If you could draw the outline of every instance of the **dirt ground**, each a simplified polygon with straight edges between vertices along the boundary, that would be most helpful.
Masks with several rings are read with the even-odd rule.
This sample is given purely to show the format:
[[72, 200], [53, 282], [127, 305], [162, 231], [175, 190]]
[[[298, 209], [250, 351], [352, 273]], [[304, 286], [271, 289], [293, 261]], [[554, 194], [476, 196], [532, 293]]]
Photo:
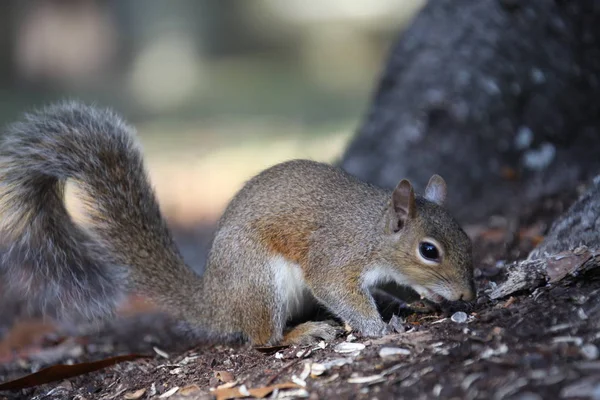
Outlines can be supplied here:
[[[0, 392], [0, 399], [140, 399], [161, 398], [180, 399], [231, 398], [245, 394], [262, 395], [279, 398], [342, 399], [418, 399], [441, 398], [468, 399], [600, 399], [600, 364], [598, 347], [600, 343], [600, 276], [591, 274], [493, 302], [485, 294], [503, 279], [506, 263], [523, 257], [541, 238], [553, 217], [562, 211], [569, 199], [546, 202], [516, 224], [493, 218], [487, 226], [468, 227], [475, 240], [476, 277], [479, 294], [477, 303], [465, 309], [468, 318], [463, 323], [453, 309], [426, 313], [407, 313], [406, 308], [396, 309], [389, 305], [381, 309], [387, 315], [397, 310], [404, 317], [394, 322], [400, 333], [379, 339], [361, 339], [345, 333], [333, 342], [300, 348], [254, 349], [249, 346], [198, 345], [181, 333], [176, 322], [151, 310], [130, 312], [90, 333], [65, 336], [48, 326], [33, 322], [24, 329], [32, 338], [7, 350], [6, 339], [19, 334], [5, 328], [4, 353], [0, 342], [0, 383], [17, 378], [50, 365], [75, 363], [103, 359], [120, 354], [142, 353], [151, 357], [122, 363], [94, 372], [12, 392]], [[190, 247], [194, 240], [181, 241]], [[277, 390], [271, 386], [285, 384]]]

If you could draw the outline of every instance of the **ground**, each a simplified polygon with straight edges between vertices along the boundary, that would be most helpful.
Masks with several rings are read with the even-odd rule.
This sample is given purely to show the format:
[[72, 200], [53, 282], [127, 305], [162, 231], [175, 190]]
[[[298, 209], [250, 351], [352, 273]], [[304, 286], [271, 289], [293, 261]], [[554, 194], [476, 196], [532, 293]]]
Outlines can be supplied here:
[[[544, 203], [516, 225], [494, 218], [487, 226], [469, 227], [475, 239], [476, 278], [479, 292], [477, 303], [466, 309], [469, 318], [464, 322], [456, 322], [453, 310], [409, 314], [395, 326], [404, 332], [378, 339], [355, 338], [345, 333], [334, 341], [301, 348], [255, 349], [249, 346], [196, 345], [180, 334], [174, 321], [153, 311], [129, 313], [91, 333], [70, 336], [58, 335], [53, 328], [31, 322], [22, 329], [32, 337], [22, 343], [12, 341], [12, 350], [8, 351], [7, 340], [23, 337], [14, 327], [0, 344], [0, 383], [17, 378], [50, 365], [76, 363], [104, 359], [120, 354], [145, 354], [151, 357], [124, 362], [93, 372], [11, 392], [0, 392], [0, 399], [32, 398], [37, 399], [134, 399], [138, 398], [203, 399], [218, 395], [222, 400], [250, 390], [253, 395], [304, 397], [315, 399], [426, 399], [430, 398], [495, 399], [600, 398], [600, 363], [598, 359], [600, 307], [600, 277], [589, 274], [492, 302], [486, 295], [495, 283], [503, 280], [506, 262], [524, 258], [570, 198]], [[350, 343], [358, 348], [349, 353], [339, 353], [341, 343]], [[287, 384], [294, 388], [272, 390], [275, 384]], [[209, 391], [222, 385], [226, 386], [217, 391]]]

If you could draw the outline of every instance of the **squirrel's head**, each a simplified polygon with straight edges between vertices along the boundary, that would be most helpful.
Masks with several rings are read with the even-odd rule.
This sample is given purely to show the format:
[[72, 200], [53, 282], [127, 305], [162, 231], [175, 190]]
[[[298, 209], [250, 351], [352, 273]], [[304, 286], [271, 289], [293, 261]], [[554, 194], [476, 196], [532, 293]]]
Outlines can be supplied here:
[[470, 301], [476, 297], [473, 279], [472, 246], [471, 241], [456, 221], [443, 206], [446, 195], [446, 182], [438, 175], [433, 175], [428, 183], [423, 197], [416, 196], [409, 180], [402, 180], [393, 191], [390, 205], [385, 217], [386, 245], [382, 255], [387, 263], [397, 267], [408, 285], [422, 296], [434, 302], [463, 300]]

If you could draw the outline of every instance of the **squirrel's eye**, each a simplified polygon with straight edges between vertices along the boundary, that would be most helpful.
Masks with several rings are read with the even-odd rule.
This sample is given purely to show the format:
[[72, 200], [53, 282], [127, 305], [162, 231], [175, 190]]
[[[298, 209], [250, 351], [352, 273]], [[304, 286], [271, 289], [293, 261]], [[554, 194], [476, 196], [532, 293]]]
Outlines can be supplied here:
[[419, 244], [419, 251], [422, 257], [428, 260], [436, 261], [438, 260], [440, 255], [439, 251], [435, 245], [429, 242], [424, 241]]

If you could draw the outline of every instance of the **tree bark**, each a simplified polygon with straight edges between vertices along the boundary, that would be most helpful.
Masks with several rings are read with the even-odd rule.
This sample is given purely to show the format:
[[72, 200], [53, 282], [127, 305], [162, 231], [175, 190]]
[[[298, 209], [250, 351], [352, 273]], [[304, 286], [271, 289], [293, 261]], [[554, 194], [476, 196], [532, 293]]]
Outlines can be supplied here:
[[529, 256], [530, 259], [540, 258], [544, 256], [558, 253], [562, 251], [574, 250], [579, 247], [584, 246], [600, 251], [600, 174], [594, 180], [586, 192], [560, 217], [554, 222], [544, 240]]
[[600, 1], [533, 0], [522, 2], [514, 0], [435, 0], [428, 3], [394, 46], [364, 124], [344, 155], [341, 166], [351, 173], [379, 185], [392, 187], [405, 176], [422, 189], [432, 173], [440, 173], [448, 181], [449, 191], [448, 206], [461, 222], [477, 222], [495, 213], [517, 215], [521, 206], [547, 196], [571, 190], [600, 171], [600, 8]]
[[600, 175], [593, 181], [588, 189], [566, 212], [553, 223], [548, 234], [540, 245], [532, 251], [527, 260], [513, 263], [507, 267], [506, 279], [496, 287], [489, 289], [491, 299], [497, 299], [522, 290], [532, 291], [538, 287], [558, 282], [565, 278], [574, 279], [584, 276], [591, 271], [598, 273], [600, 265]]

